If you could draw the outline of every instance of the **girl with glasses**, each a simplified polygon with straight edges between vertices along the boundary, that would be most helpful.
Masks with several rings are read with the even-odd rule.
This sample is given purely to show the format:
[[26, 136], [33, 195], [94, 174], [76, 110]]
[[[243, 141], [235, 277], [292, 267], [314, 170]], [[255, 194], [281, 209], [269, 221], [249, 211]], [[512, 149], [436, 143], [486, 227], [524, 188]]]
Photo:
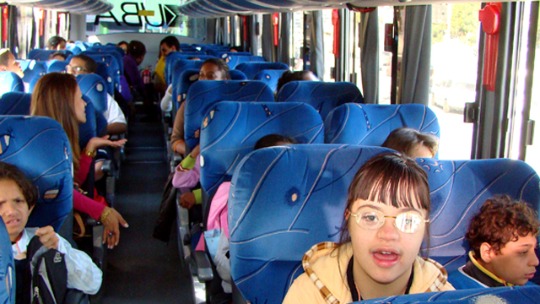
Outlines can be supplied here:
[[349, 188], [339, 244], [328, 242], [317, 244], [305, 254], [302, 263], [305, 272], [294, 281], [285, 298], [284, 303], [346, 303], [387, 296], [447, 290], [455, 289], [447, 282], [447, 271], [435, 261], [418, 256], [423, 239], [428, 236], [430, 203], [430, 193], [426, 174], [413, 159], [393, 153], [379, 155], [366, 162], [356, 174]]

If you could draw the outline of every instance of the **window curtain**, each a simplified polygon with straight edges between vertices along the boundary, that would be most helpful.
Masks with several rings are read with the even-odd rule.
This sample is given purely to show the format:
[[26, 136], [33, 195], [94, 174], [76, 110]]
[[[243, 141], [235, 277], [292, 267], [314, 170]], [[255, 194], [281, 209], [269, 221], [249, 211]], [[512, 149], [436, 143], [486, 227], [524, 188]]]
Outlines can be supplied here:
[[415, 103], [428, 105], [429, 100], [429, 96], [431, 45], [431, 30], [432, 18], [431, 14], [432, 10], [431, 5], [424, 5], [420, 6], [410, 6], [406, 8], [405, 16], [404, 43], [403, 48], [402, 75], [401, 77], [402, 81], [400, 103], [404, 104], [411, 103]]
[[361, 13], [361, 18], [359, 34], [359, 47], [361, 51], [360, 57], [363, 93], [365, 103], [378, 103], [379, 93], [379, 47], [378, 10], [376, 9], [371, 12]]
[[319, 10], [310, 12], [310, 44], [309, 56], [310, 58], [310, 70], [322, 80], [324, 73], [324, 47], [323, 24], [322, 11]]
[[291, 56], [290, 55], [291, 37], [289, 36], [292, 18], [292, 14], [287, 12], [281, 13], [280, 26], [280, 33], [278, 51], [278, 61], [283, 63], [290, 64], [290, 60]]

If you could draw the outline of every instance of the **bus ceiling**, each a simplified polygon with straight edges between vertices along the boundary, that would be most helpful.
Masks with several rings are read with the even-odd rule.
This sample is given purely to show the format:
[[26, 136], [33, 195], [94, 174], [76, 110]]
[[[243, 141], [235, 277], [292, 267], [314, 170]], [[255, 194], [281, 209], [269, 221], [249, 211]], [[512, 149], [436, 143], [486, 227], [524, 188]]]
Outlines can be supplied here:
[[67, 11], [71, 13], [76, 14], [96, 15], [108, 12], [113, 8], [112, 4], [105, 0], [87, 0], [83, 1], [79, 0], [60, 0], [56, 1], [46, 0], [8, 0], [7, 3], [11, 5], [18, 6], [30, 6], [44, 9], [48, 10]]
[[[486, 2], [479, 0], [354, 0], [350, 1], [338, 0], [189, 0], [183, 2], [180, 6], [180, 13], [192, 17], [221, 17], [239, 14], [248, 15], [259, 13], [263, 13], [284, 12], [300, 10], [304, 11], [331, 8], [348, 8], [356, 11], [363, 12], [373, 7], [382, 6], [426, 5], [424, 4], [445, 3], [472, 2]], [[506, 2], [497, 0], [491, 2]]]

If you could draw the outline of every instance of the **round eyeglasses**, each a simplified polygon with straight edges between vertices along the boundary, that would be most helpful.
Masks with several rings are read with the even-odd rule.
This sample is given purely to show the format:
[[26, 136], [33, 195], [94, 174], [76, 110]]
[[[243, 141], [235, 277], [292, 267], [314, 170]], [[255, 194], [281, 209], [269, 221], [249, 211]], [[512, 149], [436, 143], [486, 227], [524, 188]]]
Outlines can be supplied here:
[[349, 210], [350, 215], [355, 217], [355, 221], [359, 227], [370, 230], [376, 230], [383, 226], [386, 218], [393, 218], [395, 227], [402, 232], [410, 234], [414, 233], [419, 229], [420, 224], [429, 222], [429, 220], [425, 220], [422, 215], [415, 211], [404, 211], [395, 216], [390, 216], [384, 215], [380, 210], [372, 209], [367, 210], [361, 210], [355, 214]]

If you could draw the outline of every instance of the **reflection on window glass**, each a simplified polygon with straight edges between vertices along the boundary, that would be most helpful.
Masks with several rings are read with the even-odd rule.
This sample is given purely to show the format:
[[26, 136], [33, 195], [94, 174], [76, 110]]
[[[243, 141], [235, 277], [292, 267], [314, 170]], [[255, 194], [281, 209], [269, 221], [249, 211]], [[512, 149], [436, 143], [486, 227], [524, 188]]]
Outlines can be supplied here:
[[432, 39], [431, 62], [430, 107], [437, 115], [441, 131], [439, 159], [469, 159], [471, 154], [473, 124], [467, 124], [463, 122], [463, 110], [466, 102], [475, 102], [475, 95], [478, 55], [478, 38], [480, 24], [478, 20], [479, 3], [462, 3], [458, 4], [433, 4], [432, 15]]

